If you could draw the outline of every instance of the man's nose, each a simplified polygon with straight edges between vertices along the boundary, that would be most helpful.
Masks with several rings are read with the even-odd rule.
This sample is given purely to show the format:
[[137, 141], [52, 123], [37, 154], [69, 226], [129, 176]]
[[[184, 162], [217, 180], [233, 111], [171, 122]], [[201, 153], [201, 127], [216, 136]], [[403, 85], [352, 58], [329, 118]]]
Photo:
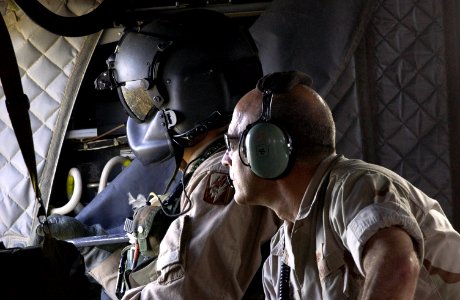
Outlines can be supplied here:
[[231, 167], [231, 159], [229, 153], [229, 151], [226, 151], [224, 155], [221, 160], [221, 162], [224, 166], [229, 167]]

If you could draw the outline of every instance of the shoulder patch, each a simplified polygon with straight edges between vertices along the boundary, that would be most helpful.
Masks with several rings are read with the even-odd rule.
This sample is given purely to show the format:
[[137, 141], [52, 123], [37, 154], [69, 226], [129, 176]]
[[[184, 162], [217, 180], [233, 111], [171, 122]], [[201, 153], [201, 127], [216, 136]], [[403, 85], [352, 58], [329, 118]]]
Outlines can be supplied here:
[[208, 176], [208, 181], [206, 187], [203, 199], [204, 201], [214, 205], [227, 205], [233, 198], [233, 190], [230, 185], [227, 179], [227, 173], [213, 172]]

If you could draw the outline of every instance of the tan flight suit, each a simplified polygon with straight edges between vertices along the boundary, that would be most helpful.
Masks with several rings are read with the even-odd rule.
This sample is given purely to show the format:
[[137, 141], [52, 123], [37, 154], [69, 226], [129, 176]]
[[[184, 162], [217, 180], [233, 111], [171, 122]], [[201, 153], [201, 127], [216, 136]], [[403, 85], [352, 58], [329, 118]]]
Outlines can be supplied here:
[[[406, 231], [412, 238], [421, 265], [421, 269], [414, 299], [460, 299], [460, 235], [453, 228], [437, 201], [430, 198], [407, 181], [390, 170], [358, 160], [353, 160], [340, 157], [331, 168], [336, 156], [331, 156], [321, 163], [308, 185], [297, 217], [290, 233], [284, 224], [271, 241], [271, 255], [264, 265], [264, 291], [267, 299], [278, 299], [278, 291], [280, 280], [280, 267], [281, 260], [290, 266], [290, 299], [359, 299], [365, 276], [362, 253], [365, 244], [373, 234], [381, 228], [398, 226]], [[323, 181], [327, 189], [322, 193]], [[328, 170], [332, 170], [327, 180]]]
[[[200, 164], [189, 181], [186, 190], [187, 195], [181, 194], [182, 207], [185, 207], [187, 196], [191, 199], [193, 206], [189, 212], [173, 221], [160, 245], [159, 254], [157, 261], [148, 284], [127, 291], [123, 299], [241, 299], [262, 262], [261, 245], [272, 237], [278, 228], [279, 222], [276, 216], [269, 209], [257, 206], [241, 206], [232, 200], [233, 193], [227, 180], [228, 168], [221, 165], [221, 161], [224, 151], [213, 155]], [[111, 297], [115, 299], [116, 272], [120, 257], [120, 253], [116, 253], [90, 272], [104, 287]]]

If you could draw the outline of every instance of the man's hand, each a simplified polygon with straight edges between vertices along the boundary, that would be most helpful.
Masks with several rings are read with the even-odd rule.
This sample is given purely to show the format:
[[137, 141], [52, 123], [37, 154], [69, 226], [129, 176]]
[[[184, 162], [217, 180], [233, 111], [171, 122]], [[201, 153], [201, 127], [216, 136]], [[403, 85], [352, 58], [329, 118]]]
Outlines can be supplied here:
[[[39, 245], [43, 240], [46, 232], [52, 237], [58, 240], [67, 240], [82, 237], [95, 236], [108, 234], [101, 226], [97, 225], [88, 226], [82, 223], [73, 217], [61, 215], [52, 215], [47, 218], [47, 224], [40, 224], [37, 228], [36, 233], [36, 237], [34, 244]], [[105, 245], [94, 247], [83, 247], [78, 249], [84, 258], [87, 272], [89, 271], [101, 263], [117, 249], [123, 246], [115, 244], [110, 245]]]
[[40, 224], [37, 228], [37, 232], [36, 232], [39, 237], [44, 237], [45, 232], [49, 233], [51, 236], [59, 240], [65, 240], [83, 237], [101, 235], [105, 235], [106, 233], [102, 227], [98, 225], [87, 226], [76, 219], [72, 217], [63, 215], [52, 215], [47, 218], [47, 225]]

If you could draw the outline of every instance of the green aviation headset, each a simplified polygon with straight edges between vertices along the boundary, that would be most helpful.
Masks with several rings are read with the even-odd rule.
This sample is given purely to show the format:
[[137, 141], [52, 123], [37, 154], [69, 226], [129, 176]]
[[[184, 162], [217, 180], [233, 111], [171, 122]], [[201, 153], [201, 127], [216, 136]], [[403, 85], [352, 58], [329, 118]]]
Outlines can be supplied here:
[[289, 133], [280, 126], [271, 121], [271, 108], [274, 94], [285, 93], [289, 92], [294, 86], [301, 84], [311, 86], [313, 80], [308, 75], [295, 71], [290, 71], [286, 72], [278, 72], [269, 74], [260, 79], [257, 84], [257, 88], [263, 93], [262, 104], [262, 112], [257, 121], [248, 125], [242, 133], [239, 143], [239, 155], [243, 164], [250, 167], [253, 173], [262, 178], [269, 179], [275, 179], [287, 173], [293, 161], [293, 142]]

